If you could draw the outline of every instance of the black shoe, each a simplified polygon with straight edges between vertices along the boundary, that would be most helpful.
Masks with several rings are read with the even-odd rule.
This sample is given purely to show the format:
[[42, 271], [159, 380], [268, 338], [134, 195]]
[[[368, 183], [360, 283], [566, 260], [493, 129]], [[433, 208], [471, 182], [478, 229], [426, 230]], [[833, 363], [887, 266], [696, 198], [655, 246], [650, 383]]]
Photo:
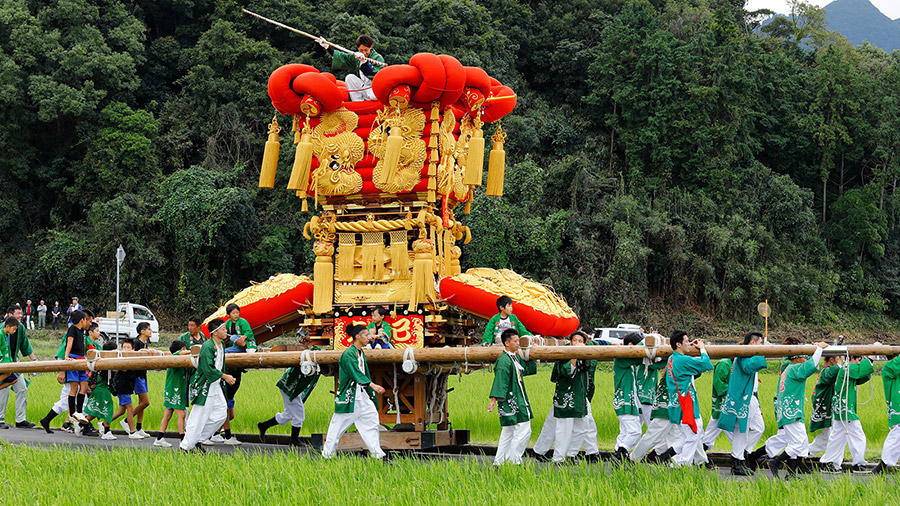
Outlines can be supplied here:
[[812, 474], [811, 464], [807, 458], [798, 458], [799, 463], [796, 471], [800, 474]]
[[11, 427], [10, 425], [6, 423], [0, 422], [0, 429], [10, 429]]
[[764, 445], [756, 450], [747, 454], [745, 460], [747, 466], [750, 470], [755, 472], [765, 461], [768, 458]]
[[73, 422], [67, 421], [61, 425], [61, 429], [65, 432], [70, 433], [74, 433], [74, 427], [72, 423]]
[[588, 463], [596, 463], [601, 461], [600, 454], [598, 453], [594, 453], [592, 454], [586, 454], [584, 458], [584, 460]]
[[781, 466], [782, 462], [788, 460], [788, 456], [784, 451], [773, 459], [769, 459], [768, 464], [769, 469], [772, 474], [774, 478], [778, 479], [778, 471]]
[[704, 467], [709, 470], [716, 470], [717, 468], [715, 464], [711, 461], [707, 460], [707, 461], [708, 462], [704, 463]]
[[886, 474], [888, 466], [887, 466], [882, 462], [884, 461], [880, 461], [876, 467], [872, 470], [872, 474]]
[[732, 463], [731, 474], [737, 476], [752, 476], [753, 472], [747, 468], [744, 461], [732, 457]]
[[28, 423], [27, 419], [26, 421], [18, 422], [15, 424], [16, 428], [24, 428], [28, 429], [33, 428], [37, 425], [29, 421]]
[[623, 463], [628, 460], [628, 452], [625, 448], [619, 447], [615, 451], [610, 457], [610, 461], [614, 463]]
[[665, 464], [669, 462], [676, 454], [675, 448], [668, 448], [663, 454], [659, 455], [658, 462], [660, 464]]
[[644, 460], [648, 463], [658, 463], [659, 461], [659, 457], [655, 451], [656, 450], [651, 450], [650, 452], [645, 455]]
[[857, 465], [852, 465], [850, 469], [851, 473], [856, 474], [870, 474], [873, 472], [866, 465], [862, 464], [855, 464]]
[[53, 434], [49, 424], [50, 420], [49, 420], [45, 418], [40, 420], [40, 424], [43, 429], [49, 434]]
[[297, 447], [301, 446], [301, 442], [299, 436], [301, 428], [297, 427], [291, 426], [291, 437], [290, 442], [291, 446]]
[[785, 466], [787, 472], [785, 478], [786, 479], [797, 476], [799, 473], [799, 469], [801, 460], [798, 456], [798, 458], [790, 458], [786, 460]]
[[271, 418], [271, 419], [260, 422], [257, 424], [258, 428], [259, 436], [261, 443], [266, 443], [266, 438], [265, 436], [268, 429], [278, 424], [275, 420], [275, 418]]
[[843, 474], [843, 469], [839, 466], [838, 466], [833, 463], [826, 463], [820, 468], [821, 472], [828, 474], [833, 474], [838, 475]]
[[709, 452], [709, 451], [712, 447], [712, 445], [704, 444], [703, 443], [704, 452]]
[[99, 437], [100, 435], [99, 431], [91, 425], [88, 424], [82, 427], [82, 436], [93, 437]]

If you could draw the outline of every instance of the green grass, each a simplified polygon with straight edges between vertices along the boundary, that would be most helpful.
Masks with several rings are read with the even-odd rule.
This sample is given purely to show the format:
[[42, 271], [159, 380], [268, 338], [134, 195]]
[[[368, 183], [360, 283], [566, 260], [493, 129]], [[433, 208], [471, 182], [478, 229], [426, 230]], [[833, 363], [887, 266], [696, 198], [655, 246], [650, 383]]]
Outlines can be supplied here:
[[293, 454], [184, 455], [171, 451], [118, 450], [81, 450], [2, 445], [5, 478], [0, 485], [0, 496], [31, 504], [113, 504], [136, 500], [142, 504], [397, 504], [402, 505], [459, 504], [631, 504], [645, 506], [680, 504], [864, 504], [868, 505], [897, 504], [900, 490], [892, 478], [874, 477], [864, 481], [847, 476], [827, 481], [816, 475], [791, 482], [772, 481], [762, 476], [746, 481], [725, 480], [708, 470], [682, 469], [673, 470], [651, 466], [629, 466], [623, 469], [581, 464], [559, 468], [526, 463], [524, 467], [506, 466], [500, 469], [473, 461], [420, 461], [400, 459], [387, 466], [371, 459], [342, 456], [330, 461]]

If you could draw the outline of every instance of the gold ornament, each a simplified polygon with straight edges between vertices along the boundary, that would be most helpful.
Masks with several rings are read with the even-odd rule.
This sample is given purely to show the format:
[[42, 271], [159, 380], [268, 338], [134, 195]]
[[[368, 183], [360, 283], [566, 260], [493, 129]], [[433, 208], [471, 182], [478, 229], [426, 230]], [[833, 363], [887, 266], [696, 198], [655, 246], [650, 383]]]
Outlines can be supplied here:
[[[373, 173], [373, 182], [379, 190], [389, 193], [394, 193], [410, 191], [419, 182], [426, 157], [426, 144], [422, 139], [425, 123], [425, 115], [420, 108], [408, 108], [399, 113], [382, 110], [378, 111], [369, 138], [369, 150], [378, 160]], [[386, 165], [389, 137], [397, 138], [397, 127], [402, 138], [402, 145], [400, 146], [396, 172], [392, 175]]]
[[328, 196], [348, 195], [358, 193], [362, 188], [362, 177], [354, 169], [365, 154], [365, 145], [361, 137], [353, 131], [358, 123], [358, 115], [345, 109], [340, 109], [332, 112], [323, 114], [321, 123], [314, 128], [312, 135], [313, 150], [320, 166], [315, 171], [314, 178], [317, 193]]

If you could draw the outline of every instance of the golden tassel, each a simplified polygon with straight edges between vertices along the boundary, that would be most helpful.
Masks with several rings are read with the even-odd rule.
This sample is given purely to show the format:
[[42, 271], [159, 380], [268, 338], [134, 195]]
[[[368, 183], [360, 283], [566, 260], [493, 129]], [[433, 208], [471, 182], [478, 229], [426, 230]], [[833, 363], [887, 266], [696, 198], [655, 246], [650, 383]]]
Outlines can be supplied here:
[[342, 281], [352, 281], [354, 273], [354, 265], [356, 246], [355, 233], [339, 233], [339, 248], [337, 258], [337, 280]]
[[502, 127], [498, 125], [497, 129], [492, 137], [493, 147], [490, 153], [488, 179], [486, 191], [486, 196], [493, 196], [502, 197], [503, 192], [505, 165], [505, 158], [504, 143], [507, 135], [502, 131]]
[[385, 126], [389, 128], [390, 132], [385, 143], [385, 153], [383, 161], [383, 169], [386, 182], [391, 182], [395, 177], [399, 169], [399, 160], [404, 141], [402, 134], [401, 117], [398, 109], [396, 117], [388, 119]]
[[476, 129], [473, 135], [468, 141], [467, 160], [463, 183], [470, 186], [481, 186], [483, 178], [484, 148], [484, 142], [481, 119], [476, 118], [475, 123]]
[[413, 242], [413, 250], [415, 254], [412, 275], [412, 290], [410, 296], [410, 302], [407, 310], [411, 312], [417, 311], [417, 304], [436, 300], [436, 295], [434, 289], [433, 265], [434, 243], [430, 240], [422, 238]]
[[309, 211], [308, 206], [308, 202], [304, 195], [304, 197], [302, 201], [302, 206], [301, 211], [303, 212], [307, 212]]
[[390, 231], [391, 242], [390, 251], [392, 268], [395, 279], [405, 280], [410, 278], [410, 261], [408, 249], [407, 230]]
[[452, 271], [451, 267], [452, 263], [452, 250], [454, 246], [455, 239], [451, 230], [445, 230], [443, 240], [443, 259], [441, 269], [441, 276], [446, 277], [452, 275]]
[[311, 162], [313, 155], [313, 146], [311, 136], [311, 130], [309, 126], [309, 118], [307, 117], [305, 126], [303, 127], [302, 132], [294, 135], [297, 136], [295, 156], [293, 167], [287, 188], [289, 190], [297, 190], [303, 192], [302, 198], [305, 198], [309, 182], [309, 178], [311, 167]]
[[362, 276], [364, 281], [380, 281], [384, 275], [383, 249], [384, 249], [383, 233], [379, 232], [364, 232], [362, 235]]
[[329, 313], [333, 310], [334, 287], [334, 268], [333, 261], [334, 247], [332, 242], [316, 241], [313, 248], [316, 255], [316, 260], [314, 266], [314, 282], [313, 309], [314, 313], [319, 314]]
[[273, 188], [277, 166], [280, 146], [279, 141], [279, 133], [281, 129], [278, 124], [277, 120], [277, 116], [273, 116], [273, 119], [268, 128], [268, 139], [265, 145], [264, 152], [259, 181], [259, 188]]
[[470, 191], [467, 199], [466, 200], [464, 208], [464, 214], [470, 214], [471, 210], [471, 204], [474, 198], [474, 189], [470, 188]]

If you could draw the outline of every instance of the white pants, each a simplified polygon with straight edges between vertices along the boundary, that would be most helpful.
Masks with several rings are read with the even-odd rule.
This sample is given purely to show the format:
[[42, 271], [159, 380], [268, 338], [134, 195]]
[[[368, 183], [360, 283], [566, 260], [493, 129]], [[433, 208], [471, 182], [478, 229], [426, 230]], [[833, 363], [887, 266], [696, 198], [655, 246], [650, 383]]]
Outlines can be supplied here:
[[[500, 465], [506, 462], [509, 462], [517, 465], [522, 463], [522, 456], [524, 453], [531, 435], [531, 427], [530, 420], [511, 426], [504, 426], [501, 431], [496, 454], [494, 461], [494, 465]], [[561, 419], [557, 419], [557, 425], [559, 425]]]
[[[705, 446], [713, 446], [718, 437], [724, 430], [718, 425], [718, 419], [714, 418], [709, 421], [707, 426], [705, 429], [701, 438], [701, 443]], [[729, 442], [732, 442], [732, 435], [729, 431], [724, 431]]]
[[21, 422], [26, 421], [27, 395], [27, 390], [26, 381], [24, 374], [20, 374], [16, 383], [11, 386], [0, 391], [0, 423], [5, 422], [5, 415], [10, 389], [15, 393], [15, 422]]
[[745, 453], [753, 452], [765, 429], [765, 424], [761, 412], [759, 402], [756, 396], [751, 396], [749, 407], [747, 425], [747, 431], [742, 433], [739, 430], [737, 422], [732, 433], [725, 431], [732, 445], [732, 456], [737, 459], [742, 460], [745, 458]]
[[538, 438], [533, 448], [533, 451], [538, 454], [543, 455], [547, 453], [554, 445], [556, 437], [556, 432], [557, 420], [553, 415], [553, 409], [552, 406], [545, 420]]
[[597, 444], [597, 435], [596, 426], [589, 403], [587, 416], [579, 418], [572, 418], [554, 419], [555, 433], [553, 462], [561, 462], [568, 458], [576, 457], [583, 445], [586, 455], [599, 454], [599, 448]]
[[774, 458], [786, 448], [788, 442], [786, 431], [784, 427], [779, 427], [776, 434], [768, 438], [765, 444], [765, 447], [768, 458]]
[[694, 433], [690, 427], [684, 424], [678, 426], [681, 433], [681, 439], [675, 447], [676, 455], [672, 458], [673, 464], [677, 467], [693, 464], [701, 464], [707, 462], [706, 454], [701, 442], [703, 427], [702, 417], [694, 419], [698, 429], [698, 433]]
[[376, 100], [376, 96], [371, 88], [372, 81], [366, 77], [356, 74], [350, 74], [345, 77], [345, 83], [350, 91], [350, 101], [354, 101]]
[[641, 460], [644, 456], [652, 450], [656, 450], [659, 454], [664, 450], [674, 446], [680, 439], [680, 429], [675, 425], [670, 423], [668, 419], [664, 418], [657, 418], [651, 420], [646, 431], [637, 444], [631, 454], [632, 460], [636, 462]]
[[279, 425], [283, 425], [290, 421], [292, 426], [298, 428], [302, 427], [305, 417], [305, 408], [301, 396], [299, 395], [292, 400], [282, 391], [281, 393], [285, 410], [275, 415], [275, 420]]
[[184, 438], [180, 444], [180, 448], [184, 450], [191, 450], [201, 441], [205, 441], [214, 435], [216, 431], [221, 427], [227, 418], [227, 403], [219, 381], [215, 381], [209, 388], [207, 399], [204, 405], [192, 405], [185, 424], [185, 433]]
[[820, 462], [827, 463], [832, 463], [839, 467], [843, 462], [845, 447], [849, 446], [853, 465], [861, 464], [865, 462], [864, 456], [866, 448], [866, 437], [859, 420], [845, 421], [834, 419], [832, 423], [831, 431], [824, 455], [820, 458]]
[[785, 436], [786, 446], [785, 451], [790, 458], [805, 458], [809, 456], [809, 442], [808, 435], [803, 420], [794, 422], [783, 427]]
[[55, 413], [60, 414], [68, 411], [68, 399], [71, 387], [68, 382], [64, 383], [61, 389], [60, 396], [59, 400], [53, 405], [52, 409]]
[[652, 405], [650, 404], [640, 404], [640, 418], [642, 426], [648, 427], [651, 421]]
[[597, 429], [590, 403], [588, 403], [586, 416], [575, 420], [572, 441], [567, 452], [567, 456], [570, 457], [577, 455], [578, 451], [583, 447], [587, 455], [599, 454], [599, 449], [597, 441]]
[[896, 466], [900, 457], [900, 423], [890, 428], [890, 430], [884, 442], [881, 459], [886, 466]]
[[616, 449], [623, 448], [629, 452], [634, 449], [641, 438], [642, 434], [642, 426], [640, 416], [636, 415], [618, 415], [619, 425], [619, 433], [616, 442]]
[[331, 458], [335, 456], [340, 439], [350, 426], [355, 425], [358, 433], [369, 451], [371, 457], [381, 459], [386, 455], [380, 446], [379, 417], [377, 409], [363, 386], [357, 385], [354, 409], [353, 413], [334, 413], [328, 428], [322, 454], [324, 458]]
[[810, 455], [818, 455], [826, 450], [828, 441], [830, 436], [831, 428], [827, 427], [822, 429], [815, 437], [813, 441], [810, 446]]

